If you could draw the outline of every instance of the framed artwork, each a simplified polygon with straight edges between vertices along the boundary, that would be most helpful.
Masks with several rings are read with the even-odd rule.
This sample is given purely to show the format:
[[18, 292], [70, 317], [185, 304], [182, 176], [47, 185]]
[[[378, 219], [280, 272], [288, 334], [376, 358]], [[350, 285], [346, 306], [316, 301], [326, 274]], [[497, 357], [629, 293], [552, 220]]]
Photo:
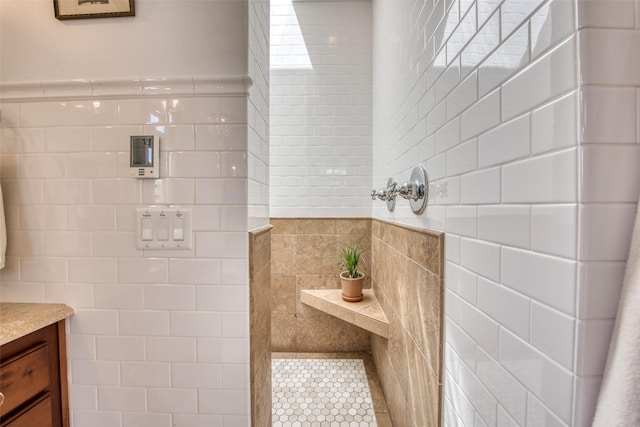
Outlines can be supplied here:
[[55, 18], [62, 20], [74, 19], [103, 18], [129, 16], [135, 16], [134, 0], [54, 0], [54, 6]]

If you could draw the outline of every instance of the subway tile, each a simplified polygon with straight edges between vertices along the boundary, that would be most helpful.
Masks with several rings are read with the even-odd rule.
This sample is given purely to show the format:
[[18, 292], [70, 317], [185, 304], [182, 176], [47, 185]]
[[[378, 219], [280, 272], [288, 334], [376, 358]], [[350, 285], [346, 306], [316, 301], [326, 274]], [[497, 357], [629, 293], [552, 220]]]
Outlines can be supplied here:
[[550, 205], [544, 206], [540, 205], [531, 207], [531, 233], [532, 239], [531, 248], [535, 251], [575, 259], [577, 252], [577, 207], [574, 205]]
[[69, 409], [75, 412], [77, 409], [97, 410], [97, 387], [93, 386], [69, 384]]
[[[100, 179], [91, 181], [92, 195], [92, 200], [93, 204], [111, 205], [126, 204], [132, 205], [140, 203], [140, 188], [138, 182], [134, 182], [130, 179]], [[89, 204], [89, 202], [81, 201], [74, 203], [81, 204], [79, 203]], [[87, 189], [88, 194], [90, 194]]]
[[[47, 284], [45, 288], [46, 301], [52, 303], [64, 303], [71, 307], [75, 310], [93, 308], [93, 287], [86, 284], [68, 283], [53, 283], [51, 284]], [[0, 280], [4, 280], [1, 276]]]
[[245, 234], [232, 232], [226, 233], [220, 232], [216, 233], [210, 232], [202, 232], [196, 233], [195, 246], [196, 252], [198, 257], [229, 258], [247, 258], [248, 242]]
[[247, 289], [242, 287], [236, 286], [226, 287], [228, 286], [199, 286], [197, 289], [197, 309], [203, 311], [234, 312], [246, 312], [248, 308], [249, 295]]
[[144, 344], [144, 337], [112, 336], [96, 336], [96, 354], [98, 359], [103, 360], [126, 361], [141, 361], [145, 359]]
[[640, 42], [640, 34], [636, 31], [628, 31], [616, 29], [584, 29], [579, 31], [580, 78], [583, 85], [611, 85], [636, 86], [640, 85], [640, 58], [637, 54], [637, 47]]
[[222, 366], [217, 364], [176, 364], [172, 364], [172, 383], [174, 387], [181, 388], [212, 389], [218, 389], [222, 388]]
[[85, 101], [78, 100], [68, 102], [68, 121], [70, 125], [77, 126], [85, 126], [108, 125], [115, 123], [117, 106], [117, 101], [113, 100]]
[[68, 215], [68, 226], [70, 230], [94, 231], [99, 230], [103, 231], [108, 230], [115, 230], [116, 224], [116, 215], [114, 207], [104, 206], [76, 206], [75, 205], [67, 207]]
[[480, 206], [478, 212], [478, 229], [480, 238], [491, 242], [524, 248], [529, 248], [531, 243], [531, 219], [529, 206], [499, 205], [492, 206]]
[[193, 204], [195, 196], [194, 193], [194, 183], [193, 179], [169, 178], [171, 179], [147, 180], [143, 181], [141, 190], [142, 202], [144, 204]]
[[175, 336], [190, 337], [221, 337], [221, 317], [220, 313], [206, 312], [171, 312], [171, 318], [170, 322], [171, 330], [171, 335]]
[[45, 190], [44, 183], [40, 180], [3, 180], [3, 196], [4, 204], [9, 205], [40, 205], [44, 204], [45, 196]]
[[139, 387], [169, 387], [171, 383], [170, 370], [170, 363], [141, 362], [129, 361], [124, 361], [121, 363], [122, 383], [123, 386]]
[[525, 115], [497, 127], [482, 135], [478, 139], [478, 167], [482, 168], [485, 167], [503, 164], [528, 156], [530, 152], [530, 115]]
[[91, 335], [86, 335], [70, 334], [67, 339], [67, 351], [68, 357], [72, 360], [96, 360], [96, 351], [95, 336]]
[[25, 257], [32, 256], [42, 257], [44, 254], [44, 233], [39, 231], [28, 231], [24, 232], [18, 231], [7, 231], [7, 235], [6, 239], [7, 243], [7, 251], [14, 256], [20, 256]]
[[142, 412], [146, 410], [146, 401], [145, 390], [141, 388], [109, 387], [98, 387], [98, 405], [100, 410], [129, 412], [132, 411], [138, 411]]
[[154, 310], [194, 310], [196, 305], [195, 290], [195, 286], [175, 285], [159, 285], [156, 284], [144, 287], [144, 308]]
[[234, 414], [239, 415], [246, 414], [249, 408], [248, 395], [247, 390], [212, 390], [204, 389], [199, 391], [197, 403], [202, 413], [209, 414]]
[[576, 76], [576, 40], [572, 37], [533, 63], [527, 68], [512, 78], [502, 86], [502, 120], [509, 119], [535, 107], [548, 100], [574, 89], [577, 85]]
[[581, 240], [579, 250], [580, 259], [586, 261], [622, 261], [627, 258], [631, 240], [631, 228], [634, 221], [636, 208], [635, 204], [587, 204], [581, 206], [579, 211], [580, 219], [580, 232]]
[[498, 357], [499, 345], [500, 325], [491, 319], [478, 309], [464, 302], [461, 302], [460, 325], [463, 330], [486, 352], [496, 358]]
[[[21, 178], [30, 179], [46, 179], [65, 178], [65, 170], [66, 160], [64, 155], [56, 154], [38, 154], [36, 155], [22, 155], [20, 158], [19, 174]], [[2, 172], [4, 176], [9, 177]]]
[[541, 7], [531, 18], [531, 55], [535, 58], [549, 48], [555, 45], [575, 31], [574, 22], [574, 8], [571, 3], [561, 0], [553, 0]]
[[171, 414], [160, 414], [145, 412], [136, 413], [126, 412], [122, 414], [123, 427], [173, 427], [172, 418]]
[[500, 281], [500, 267], [501, 261], [500, 250], [500, 246], [483, 241], [463, 238], [461, 242], [461, 266], [466, 268], [488, 278], [496, 281]]
[[538, 109], [533, 111], [531, 122], [531, 146], [532, 154], [537, 154], [568, 147], [576, 146], [578, 142], [576, 128], [576, 113], [577, 97], [575, 92], [572, 93], [551, 102]]
[[223, 425], [223, 415], [193, 414], [172, 414], [172, 418], [174, 427], [211, 427], [213, 426], [218, 427]]
[[185, 178], [190, 177], [215, 177], [220, 176], [221, 165], [220, 154], [216, 152], [170, 152], [169, 170], [167, 172], [168, 176], [173, 177]]
[[163, 389], [153, 388], [147, 390], [148, 411], [162, 413], [197, 413], [197, 391], [194, 389]]
[[65, 282], [67, 279], [67, 267], [65, 258], [35, 257], [31, 257], [27, 258], [22, 258], [20, 264], [21, 278], [23, 282]]
[[195, 192], [195, 200], [196, 204], [241, 205], [246, 202], [247, 193], [245, 180], [232, 178], [220, 179], [202, 179], [196, 179]]
[[[141, 125], [108, 126], [96, 126], [91, 129], [92, 146], [91, 147], [93, 152], [126, 152], [128, 153], [130, 145], [130, 136], [143, 134], [142, 127]], [[165, 149], [163, 144], [161, 141], [161, 149]]]
[[605, 4], [595, 1], [589, 1], [578, 4], [578, 28], [592, 27], [621, 28], [634, 29], [635, 25], [634, 12], [634, 2], [623, 0], [613, 0]]
[[88, 385], [119, 385], [120, 375], [119, 363], [114, 361], [80, 360], [72, 360], [70, 364], [71, 372], [74, 383]]
[[452, 206], [447, 208], [447, 223], [446, 232], [469, 237], [477, 237], [478, 229], [478, 211], [476, 207], [470, 206]]
[[517, 292], [569, 314], [575, 314], [575, 296], [577, 291], [576, 274], [576, 263], [571, 261], [527, 251], [503, 247], [501, 258], [501, 275], [502, 283]]
[[527, 408], [527, 424], [532, 425], [543, 425], [551, 427], [566, 427], [568, 423], [563, 422], [550, 410], [531, 394], [529, 394]]
[[588, 425], [592, 422], [597, 407], [598, 397], [601, 388], [602, 378], [598, 377], [578, 377], [576, 381], [574, 416], [575, 423], [578, 424]]
[[486, 56], [500, 44], [500, 18], [498, 14], [494, 14], [475, 35], [469, 43], [464, 49], [461, 54], [461, 68], [463, 75], [467, 74], [468, 70], [472, 70], [477, 68], [479, 63], [483, 61]]
[[73, 413], [74, 425], [90, 425], [96, 427], [122, 427], [121, 416], [118, 412], [106, 411], [98, 411], [76, 410]]
[[167, 105], [165, 100], [155, 99], [118, 99], [117, 116], [117, 124], [132, 125], [167, 123]]
[[635, 124], [636, 112], [636, 97], [634, 88], [614, 87], [588, 86], [581, 89], [581, 134], [583, 143], [621, 143], [634, 144], [636, 140], [636, 128]]
[[118, 260], [118, 281], [121, 283], [167, 283], [168, 279], [168, 264], [166, 259], [155, 259], [151, 258], [147, 259], [123, 258]]
[[530, 15], [542, 2], [542, 0], [535, 0], [526, 2], [522, 2], [517, 0], [507, 0], [501, 5], [502, 39], [503, 39], [517, 27], [526, 21], [526, 20]]
[[555, 364], [528, 344], [503, 329], [500, 333], [500, 350], [499, 359], [502, 365], [508, 371], [554, 412], [566, 422], [569, 422], [571, 415], [571, 401], [573, 382], [571, 373]]
[[492, 92], [474, 104], [461, 115], [461, 138], [464, 140], [477, 135], [496, 126], [500, 123], [500, 99], [501, 95], [499, 89]]
[[477, 305], [480, 310], [501, 325], [505, 327], [524, 340], [528, 340], [530, 335], [530, 328], [535, 326], [531, 320], [531, 300], [508, 288], [479, 276], [478, 281], [478, 301]]
[[90, 204], [91, 192], [91, 182], [84, 180], [49, 180], [44, 183], [45, 199], [47, 204], [58, 205], [86, 204]]
[[92, 247], [91, 235], [89, 232], [67, 231], [50, 231], [45, 232], [44, 253], [46, 256], [61, 257], [83, 256], [91, 253], [91, 245]]
[[534, 302], [531, 306], [531, 336], [530, 343], [559, 364], [570, 370], [573, 368], [574, 352], [574, 341], [575, 319], [552, 309]]
[[601, 145], [587, 145], [582, 148], [583, 182], [582, 189], [582, 199], [585, 203], [594, 202], [599, 203], [622, 202], [635, 202], [640, 189], [638, 184], [639, 180], [637, 176], [640, 172], [636, 166], [640, 160], [640, 149], [636, 143], [632, 145], [617, 145], [613, 146]]
[[174, 284], [215, 284], [220, 283], [220, 261], [215, 259], [169, 259], [169, 283]]
[[575, 148], [565, 151], [516, 162], [502, 167], [502, 203], [558, 203], [575, 202], [577, 198], [577, 161]]
[[617, 312], [620, 293], [624, 279], [625, 269], [625, 262], [588, 262], [580, 264], [581, 289], [579, 301], [579, 319], [608, 319], [615, 318]]
[[135, 285], [124, 285], [120, 284], [116, 286], [110, 285], [96, 285], [94, 288], [94, 304], [97, 309], [143, 309], [143, 291], [141, 286]]
[[614, 328], [614, 319], [608, 319], [606, 320], [583, 320], [577, 322], [577, 328], [576, 351], [577, 355], [576, 362], [576, 374], [584, 376], [601, 376], [604, 372], [609, 346]]
[[[487, 425], [496, 425], [496, 419], [498, 403], [496, 399], [492, 394], [478, 378], [475, 373], [471, 371], [463, 364], [460, 370], [459, 384], [473, 405], [477, 415], [481, 418], [481, 422]], [[479, 425], [477, 421], [474, 425]]]
[[91, 283], [108, 283], [112, 284], [116, 282], [116, 263], [115, 259], [107, 258], [72, 258], [68, 260], [69, 278], [70, 282]]
[[479, 67], [478, 72], [478, 80], [479, 92], [481, 96], [496, 88], [529, 63], [529, 53], [528, 49], [529, 41], [529, 34], [527, 26], [523, 26], [505, 41], [492, 53], [487, 58]]
[[145, 336], [164, 336], [169, 335], [169, 313], [161, 311], [139, 310], [133, 310], [129, 311], [124, 311], [120, 312], [119, 321], [119, 331], [122, 335]]
[[478, 98], [478, 76], [476, 71], [464, 80], [454, 89], [448, 94], [446, 99], [447, 121], [458, 115], [475, 102]]
[[66, 156], [67, 161], [66, 166], [66, 176], [69, 178], [114, 178], [116, 174], [116, 154], [112, 153], [73, 153]]
[[91, 127], [47, 127], [45, 130], [45, 152], [59, 152], [61, 153], [82, 152], [88, 151], [91, 144]]
[[[479, 379], [498, 400], [501, 404], [498, 408], [497, 425], [510, 425], [512, 421], [518, 425], [524, 425], [526, 420], [527, 398], [527, 389], [503, 367], [499, 363], [481, 350], [478, 353], [478, 357], [476, 373]], [[507, 412], [504, 417], [508, 419], [513, 418], [502, 424], [501, 417], [501, 411]]]
[[70, 332], [73, 334], [100, 335], [118, 335], [119, 312], [115, 310], [76, 310], [73, 316], [69, 319], [70, 327]]
[[196, 362], [196, 342], [195, 338], [177, 337], [145, 337], [145, 348], [146, 360], [157, 362]]
[[461, 176], [461, 191], [460, 202], [463, 204], [491, 204], [500, 203], [501, 199], [500, 193], [501, 185], [501, 168], [497, 167], [496, 168], [486, 169], [466, 174]]
[[20, 106], [20, 115], [19, 119], [21, 127], [44, 126], [58, 126], [67, 124], [68, 114], [66, 102], [35, 102], [33, 103], [22, 103]]

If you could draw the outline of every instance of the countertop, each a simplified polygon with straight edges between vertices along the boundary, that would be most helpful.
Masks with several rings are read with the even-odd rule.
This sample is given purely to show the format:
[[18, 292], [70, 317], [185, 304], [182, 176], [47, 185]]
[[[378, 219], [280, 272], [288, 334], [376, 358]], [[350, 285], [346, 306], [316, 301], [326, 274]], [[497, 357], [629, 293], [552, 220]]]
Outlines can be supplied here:
[[36, 303], [0, 303], [0, 346], [9, 342], [69, 317], [74, 313], [73, 309], [64, 304]]

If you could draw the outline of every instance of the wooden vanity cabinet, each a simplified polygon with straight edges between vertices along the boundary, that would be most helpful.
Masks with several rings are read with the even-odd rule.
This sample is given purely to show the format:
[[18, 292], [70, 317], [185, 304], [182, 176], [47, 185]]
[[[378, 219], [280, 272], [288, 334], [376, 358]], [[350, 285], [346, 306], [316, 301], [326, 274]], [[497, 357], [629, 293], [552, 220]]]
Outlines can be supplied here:
[[69, 427], [65, 334], [64, 319], [9, 342], [0, 347], [0, 391], [5, 398], [0, 407], [0, 427]]

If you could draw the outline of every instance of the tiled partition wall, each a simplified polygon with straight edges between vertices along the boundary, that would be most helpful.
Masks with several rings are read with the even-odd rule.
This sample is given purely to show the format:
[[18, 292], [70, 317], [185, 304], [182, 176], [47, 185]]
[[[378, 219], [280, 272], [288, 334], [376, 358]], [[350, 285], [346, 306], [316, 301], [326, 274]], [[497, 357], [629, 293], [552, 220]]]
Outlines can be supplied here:
[[[271, 294], [272, 316], [272, 350], [276, 352], [325, 352], [370, 351], [370, 338], [368, 332], [334, 317], [302, 304], [300, 298], [300, 289], [334, 289], [340, 287], [338, 275], [338, 252], [340, 243], [351, 241], [366, 236], [362, 243], [368, 248], [370, 244], [371, 220], [358, 218], [348, 219], [300, 218], [272, 218], [272, 271]], [[364, 287], [370, 287], [371, 250], [365, 256], [367, 279]]]
[[438, 426], [441, 417], [443, 333], [443, 268], [444, 234], [417, 229], [377, 220], [372, 221], [372, 278], [374, 292], [390, 323], [389, 340], [372, 334], [372, 348], [373, 354], [394, 426]]
[[371, 33], [371, 1], [311, 1], [271, 0], [271, 138], [270, 201], [271, 217], [371, 217], [371, 205], [367, 196], [371, 191], [371, 82], [372, 78], [371, 59], [372, 42]]
[[[40, 82], [30, 85], [3, 85], [1, 93], [1, 177], [8, 232], [7, 267], [0, 272], [0, 298], [5, 301], [62, 302], [76, 309], [68, 328], [70, 408], [74, 427], [177, 427], [249, 425], [249, 290], [246, 177], [247, 125], [246, 75], [226, 77], [135, 80]], [[135, 207], [147, 205], [177, 205], [193, 209], [193, 250], [180, 251], [141, 251], [135, 247]], [[157, 132], [161, 141], [161, 179], [137, 179], [128, 177], [129, 135]]]
[[382, 187], [390, 175], [401, 181], [417, 163], [425, 165], [431, 180], [429, 206], [423, 216], [413, 216], [403, 202], [390, 214], [379, 201], [374, 206], [374, 217], [446, 231], [444, 422], [445, 426], [520, 425], [590, 426], [614, 315], [640, 182], [639, 151], [640, 5], [639, 1], [493, 0], [412, 1], [402, 2], [375, 0], [374, 5], [374, 121], [374, 186]]
[[250, 305], [250, 372], [251, 394], [251, 427], [271, 427], [272, 393], [271, 352], [271, 252], [271, 226], [266, 226], [249, 233]]

